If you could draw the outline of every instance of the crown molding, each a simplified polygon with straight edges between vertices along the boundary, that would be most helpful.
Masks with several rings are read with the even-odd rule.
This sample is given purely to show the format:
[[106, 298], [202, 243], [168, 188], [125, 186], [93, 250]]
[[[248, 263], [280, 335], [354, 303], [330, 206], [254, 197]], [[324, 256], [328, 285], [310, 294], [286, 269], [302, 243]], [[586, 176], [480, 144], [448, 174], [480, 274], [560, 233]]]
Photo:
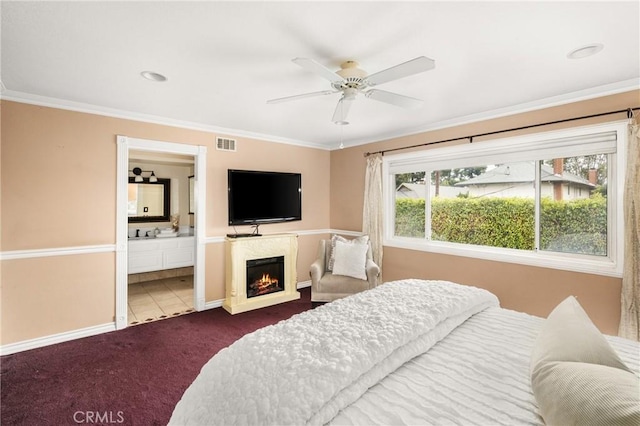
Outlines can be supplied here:
[[[331, 151], [343, 149], [336, 147], [332, 147], [308, 141], [294, 140], [278, 136], [258, 133], [237, 129], [233, 129], [180, 120], [89, 104], [4, 89], [0, 94], [0, 99], [35, 105], [137, 121], [206, 132], [218, 135], [225, 135], [305, 147]], [[383, 134], [373, 139], [355, 139], [345, 144], [344, 148], [347, 148], [453, 127], [563, 105], [640, 89], [640, 77], [617, 82], [515, 105], [440, 121], [398, 132], [391, 132]]]
[[5, 90], [0, 93], [0, 99], [10, 101], [77, 112], [149, 123], [206, 132], [218, 135], [224, 135], [265, 141], [325, 150], [331, 149], [324, 145], [307, 141], [295, 140], [278, 136], [258, 133], [237, 129], [226, 128], [188, 121], [178, 120], [160, 116], [140, 113], [90, 104], [10, 90]]
[[640, 90], [640, 77], [622, 81], [546, 98], [511, 106], [441, 121], [417, 127], [400, 132], [384, 134], [374, 140], [370, 139], [353, 141], [344, 147], [346, 148], [368, 144], [438, 130], [519, 114], [568, 104], [602, 97], [636, 90]]

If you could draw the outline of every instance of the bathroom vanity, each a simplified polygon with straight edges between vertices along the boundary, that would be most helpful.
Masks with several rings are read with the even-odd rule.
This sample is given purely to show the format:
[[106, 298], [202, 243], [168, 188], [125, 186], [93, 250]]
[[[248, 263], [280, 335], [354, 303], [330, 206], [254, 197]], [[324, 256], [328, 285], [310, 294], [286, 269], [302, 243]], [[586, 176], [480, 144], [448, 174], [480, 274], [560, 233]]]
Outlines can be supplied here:
[[195, 236], [181, 235], [173, 238], [160, 238], [132, 239], [128, 241], [128, 273], [131, 274], [194, 266]]

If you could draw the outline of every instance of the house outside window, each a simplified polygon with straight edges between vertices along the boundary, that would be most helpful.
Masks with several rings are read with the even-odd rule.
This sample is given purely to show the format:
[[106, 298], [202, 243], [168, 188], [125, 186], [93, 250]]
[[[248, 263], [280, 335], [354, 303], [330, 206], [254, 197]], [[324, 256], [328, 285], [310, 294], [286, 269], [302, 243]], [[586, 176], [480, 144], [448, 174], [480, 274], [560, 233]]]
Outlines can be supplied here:
[[626, 138], [626, 123], [618, 122], [497, 140], [384, 157], [385, 229], [385, 245], [406, 248], [621, 277], [622, 241], [622, 195]]

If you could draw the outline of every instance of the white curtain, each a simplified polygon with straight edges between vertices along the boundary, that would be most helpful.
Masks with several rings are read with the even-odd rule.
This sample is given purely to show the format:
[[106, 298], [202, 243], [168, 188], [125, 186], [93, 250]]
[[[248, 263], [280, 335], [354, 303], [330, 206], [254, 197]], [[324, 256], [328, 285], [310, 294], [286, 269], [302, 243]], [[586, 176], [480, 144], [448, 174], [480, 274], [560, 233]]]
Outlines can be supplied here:
[[624, 264], [621, 301], [621, 318], [619, 330], [619, 336], [634, 340], [640, 341], [640, 204], [640, 146], [639, 125], [634, 122], [629, 125], [628, 154], [627, 158], [626, 175], [624, 194], [624, 230], [625, 235]]
[[368, 234], [371, 241], [373, 260], [382, 269], [383, 247], [382, 241], [383, 235], [383, 212], [382, 189], [382, 154], [371, 154], [367, 158], [364, 195], [363, 218], [363, 224], [362, 228], [364, 233]]

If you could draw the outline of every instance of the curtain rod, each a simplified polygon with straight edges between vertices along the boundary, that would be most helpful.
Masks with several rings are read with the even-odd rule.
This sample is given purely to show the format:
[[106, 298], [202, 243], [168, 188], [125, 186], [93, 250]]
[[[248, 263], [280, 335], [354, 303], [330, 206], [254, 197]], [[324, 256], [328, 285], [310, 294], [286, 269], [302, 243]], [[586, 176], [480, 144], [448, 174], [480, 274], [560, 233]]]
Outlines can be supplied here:
[[629, 108], [621, 110], [613, 111], [559, 120], [541, 123], [518, 127], [495, 131], [460, 137], [418, 144], [414, 145], [371, 152], [367, 152], [363, 155], [367, 157], [374, 154], [381, 154], [383, 155], [388, 152], [414, 148], [438, 144], [465, 139], [469, 139], [469, 143], [473, 143], [473, 138], [515, 131], [561, 123], [584, 119], [592, 118], [626, 112], [629, 119], [635, 116], [633, 111], [640, 109], [640, 105], [639, 107]]

